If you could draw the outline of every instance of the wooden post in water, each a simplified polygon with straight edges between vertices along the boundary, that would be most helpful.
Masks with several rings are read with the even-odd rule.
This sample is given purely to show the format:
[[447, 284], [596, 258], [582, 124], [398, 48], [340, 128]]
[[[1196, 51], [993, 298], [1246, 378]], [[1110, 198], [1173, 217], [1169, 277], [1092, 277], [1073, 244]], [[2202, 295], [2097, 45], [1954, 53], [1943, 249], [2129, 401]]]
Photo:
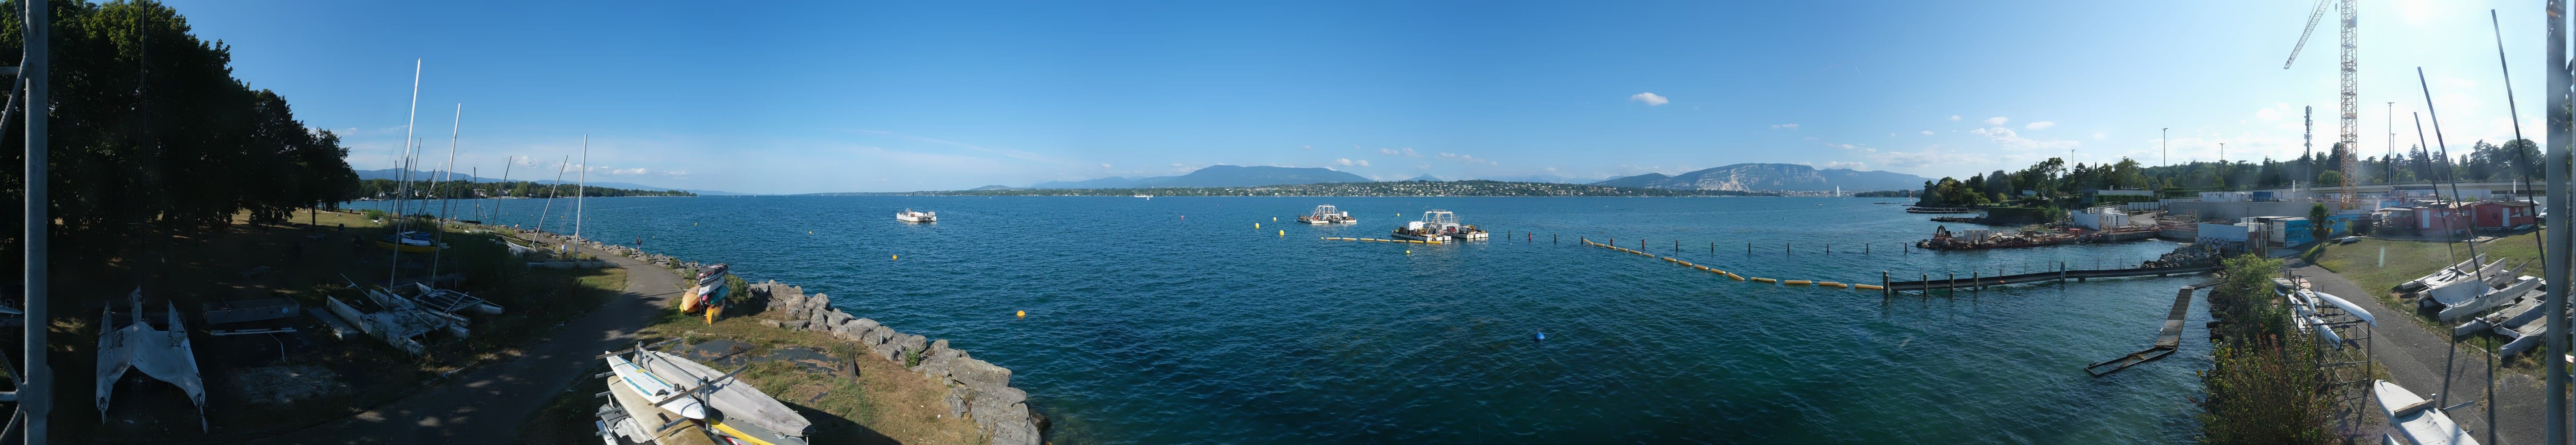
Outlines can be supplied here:
[[1928, 273], [1922, 274], [1922, 289], [1923, 295], [1928, 298], [1929, 294], [1929, 282]]
[[1949, 284], [1947, 288], [1950, 292], [1954, 294], [1956, 286], [1955, 272], [1948, 273], [1948, 278]]
[[1558, 235], [1554, 234], [1551, 234], [1551, 244], [1557, 244], [1558, 242]]
[[1981, 291], [1984, 285], [1982, 282], [1980, 277], [1981, 271], [1972, 271], [1972, 276], [1971, 285], [1973, 290]]
[[1746, 249], [1747, 254], [1749, 254], [1753, 253], [1753, 248], [1752, 244], [1748, 241], [1746, 248], [1747, 246], [1747, 251]]
[[1881, 289], [1883, 298], [1887, 298], [1892, 297], [1893, 291], [1888, 285], [1890, 282], [1889, 272], [1882, 271], [1882, 278]]
[[1830, 243], [1827, 243], [1824, 248], [1824, 253], [1829, 255], [1831, 253], [1830, 248]]
[[1864, 255], [1870, 254], [1870, 250], [1869, 243], [1864, 243]]
[[1792, 247], [1791, 243], [1784, 242], [1784, 255], [1792, 253]]

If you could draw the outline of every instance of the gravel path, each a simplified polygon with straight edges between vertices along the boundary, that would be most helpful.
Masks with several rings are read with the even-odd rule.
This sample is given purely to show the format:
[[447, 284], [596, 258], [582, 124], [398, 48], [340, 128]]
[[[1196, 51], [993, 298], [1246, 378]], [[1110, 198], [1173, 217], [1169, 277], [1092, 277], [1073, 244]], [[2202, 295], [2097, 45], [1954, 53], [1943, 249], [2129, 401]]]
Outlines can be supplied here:
[[[2291, 273], [2308, 278], [2316, 290], [2333, 294], [2360, 305], [2381, 320], [2369, 343], [2376, 360], [2393, 382], [2430, 400], [2438, 393], [2451, 393], [2447, 405], [2485, 398], [2488, 370], [2487, 353], [2465, 343], [2454, 349], [2447, 326], [2438, 331], [2417, 321], [2412, 307], [2390, 308], [2354, 283], [2330, 271], [2292, 258]], [[2455, 421], [2471, 431], [2482, 444], [2537, 444], [2542, 442], [2542, 382], [2530, 375], [2499, 370], [2495, 388], [2498, 403], [2495, 416], [2497, 442], [2489, 442], [2487, 411], [2485, 404], [2467, 406], [2450, 413]], [[2368, 400], [2360, 413], [2379, 417], [2375, 400]], [[2381, 433], [2393, 433], [2382, 418], [2366, 423], [2381, 426]], [[2446, 370], [2451, 380], [2445, 389]]]
[[513, 443], [519, 426], [538, 409], [553, 400], [600, 352], [632, 346], [634, 331], [646, 325], [659, 308], [680, 292], [680, 279], [662, 268], [627, 258], [602, 255], [629, 271], [625, 291], [598, 309], [566, 323], [563, 328], [510, 361], [473, 368], [458, 378], [346, 419], [297, 432], [252, 442], [263, 444], [404, 444]]

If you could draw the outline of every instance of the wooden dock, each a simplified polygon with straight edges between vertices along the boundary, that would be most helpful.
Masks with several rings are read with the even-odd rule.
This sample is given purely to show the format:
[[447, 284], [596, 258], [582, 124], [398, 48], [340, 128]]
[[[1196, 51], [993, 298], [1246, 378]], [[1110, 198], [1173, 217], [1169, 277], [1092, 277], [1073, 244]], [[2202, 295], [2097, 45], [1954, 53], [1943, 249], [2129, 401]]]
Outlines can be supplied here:
[[2178, 350], [2181, 340], [2181, 333], [2184, 328], [2192, 295], [2199, 289], [2215, 286], [2217, 281], [2213, 280], [2181, 287], [2178, 291], [2174, 302], [2154, 344], [2145, 350], [2135, 352], [2113, 359], [2088, 365], [2085, 370], [2094, 377], [2099, 377], [2127, 369], [2128, 367], [2166, 357]]
[[2081, 280], [2089, 278], [2102, 278], [2199, 273], [2215, 270], [2216, 266], [2193, 266], [2094, 270], [2067, 270], [1995, 276], [1987, 276], [1974, 272], [1965, 278], [1950, 274], [1939, 277], [1925, 275], [1921, 281], [1886, 281], [1892, 275], [1883, 273], [1883, 291], [1889, 297], [1900, 291], [1927, 291], [1937, 289], [1956, 290], [1962, 288], [1977, 290], [1990, 286], [2052, 281]]

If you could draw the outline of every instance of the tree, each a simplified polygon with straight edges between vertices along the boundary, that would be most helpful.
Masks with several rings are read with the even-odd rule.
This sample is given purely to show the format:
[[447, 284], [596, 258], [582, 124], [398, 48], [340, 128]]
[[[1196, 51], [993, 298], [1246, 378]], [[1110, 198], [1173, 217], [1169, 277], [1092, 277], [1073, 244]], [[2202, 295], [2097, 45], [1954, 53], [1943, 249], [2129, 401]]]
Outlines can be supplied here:
[[2313, 238], [2321, 241], [2332, 235], [2331, 211], [2323, 204], [2316, 204], [2310, 209], [2308, 218], [2310, 225], [2310, 230]]

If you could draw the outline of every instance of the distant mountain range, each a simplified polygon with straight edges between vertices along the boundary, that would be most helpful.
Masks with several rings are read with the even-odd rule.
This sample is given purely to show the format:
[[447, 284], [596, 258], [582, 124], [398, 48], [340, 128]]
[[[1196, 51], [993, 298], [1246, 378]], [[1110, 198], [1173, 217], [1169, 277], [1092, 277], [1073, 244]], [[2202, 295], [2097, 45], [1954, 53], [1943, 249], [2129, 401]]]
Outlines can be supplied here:
[[1746, 163], [1724, 166], [1673, 175], [1657, 173], [1613, 178], [1591, 184], [1608, 186], [1668, 189], [1705, 190], [1824, 191], [1832, 191], [1838, 186], [1845, 192], [1920, 189], [1927, 178], [1908, 174], [1880, 171], [1862, 171], [1847, 169], [1816, 169], [1807, 165], [1763, 163]]
[[1110, 177], [1077, 181], [1051, 181], [1038, 183], [1026, 188], [1049, 189], [1143, 188], [1154, 187], [1246, 187], [1272, 185], [1298, 185], [1323, 183], [1374, 182], [1367, 178], [1349, 173], [1323, 168], [1306, 168], [1254, 166], [1214, 165], [1182, 175], [1139, 178]]
[[[648, 190], [680, 190], [708, 196], [741, 195], [746, 194], [721, 191], [669, 188], [622, 182], [590, 182], [589, 186], [608, 188]], [[359, 180], [378, 179], [394, 180], [401, 171], [399, 168], [356, 171]], [[474, 182], [502, 182], [501, 179], [472, 176], [464, 173], [453, 173], [448, 180], [468, 180]], [[436, 180], [438, 173], [413, 170], [412, 180]], [[558, 182], [552, 179], [532, 181], [541, 184], [552, 184]], [[578, 183], [578, 181], [561, 181], [566, 184]], [[528, 181], [524, 177], [512, 181]]]
[[1444, 181], [1437, 177], [1427, 174], [1404, 180], [1407, 181], [1418, 181], [1441, 182]]

